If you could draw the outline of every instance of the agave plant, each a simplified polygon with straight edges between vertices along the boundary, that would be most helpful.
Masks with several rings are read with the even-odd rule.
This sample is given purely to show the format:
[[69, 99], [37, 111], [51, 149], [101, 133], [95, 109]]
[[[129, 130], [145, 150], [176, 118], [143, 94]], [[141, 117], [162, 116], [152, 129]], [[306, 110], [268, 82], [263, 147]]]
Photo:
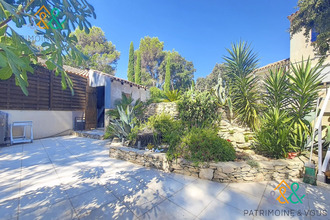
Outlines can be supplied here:
[[128, 105], [125, 112], [121, 106], [117, 106], [117, 108], [119, 115], [119, 119], [110, 119], [110, 122], [109, 129], [108, 129], [112, 135], [117, 137], [121, 139], [122, 138], [127, 138], [131, 131], [135, 126], [136, 124], [136, 120], [134, 112], [134, 109]]
[[324, 60], [320, 60], [314, 67], [311, 67], [311, 60], [308, 58], [307, 62], [302, 61], [300, 64], [295, 65], [291, 64], [292, 74], [288, 75], [290, 82], [289, 86], [290, 92], [291, 100], [289, 108], [294, 122], [294, 141], [297, 146], [304, 147], [307, 138], [311, 133], [311, 126], [310, 122], [306, 118], [306, 116], [315, 109], [316, 102], [319, 95], [320, 85], [322, 81], [322, 77], [321, 73], [324, 68], [322, 66]]
[[[134, 111], [135, 116], [138, 118], [140, 118], [143, 114], [145, 107], [144, 103], [139, 99], [137, 99], [134, 103], [134, 99], [130, 96], [126, 96], [125, 93], [122, 93], [122, 95], [121, 99], [115, 101], [115, 105], [116, 107], [120, 107], [123, 109], [127, 109], [128, 106], [132, 107]], [[120, 115], [119, 116], [118, 108], [116, 109], [111, 109], [105, 113], [111, 118], [114, 119], [119, 119]]]
[[259, 92], [257, 90], [257, 86], [258, 78], [253, 75], [253, 71], [257, 69], [258, 61], [256, 54], [252, 50], [248, 44], [240, 41], [238, 44], [232, 44], [232, 50], [227, 49], [229, 55], [224, 57], [227, 78], [229, 79], [229, 86], [231, 91], [231, 99], [233, 103], [233, 108], [239, 120], [243, 123], [247, 125], [254, 130], [259, 126], [259, 121], [258, 114], [260, 113], [262, 105], [260, 102], [261, 97]]
[[179, 100], [179, 99], [181, 95], [181, 91], [179, 91], [176, 89], [177, 90], [172, 90], [165, 93], [165, 97], [166, 97], [164, 100], [164, 102], [171, 102]]

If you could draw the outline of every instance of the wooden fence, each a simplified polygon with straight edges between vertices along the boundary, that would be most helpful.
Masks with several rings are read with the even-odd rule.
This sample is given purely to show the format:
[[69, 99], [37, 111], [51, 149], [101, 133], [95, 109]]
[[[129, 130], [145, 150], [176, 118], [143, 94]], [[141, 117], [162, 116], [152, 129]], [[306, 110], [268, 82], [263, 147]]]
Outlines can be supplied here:
[[61, 76], [57, 76], [51, 71], [41, 66], [35, 66], [34, 74], [28, 74], [28, 81], [29, 85], [27, 88], [29, 93], [28, 97], [24, 95], [19, 86], [15, 86], [15, 79], [14, 74], [9, 80], [0, 80], [0, 109], [5, 110], [60, 110], [65, 111], [84, 110], [86, 102], [86, 93], [87, 79], [79, 75], [68, 73], [68, 74], [74, 85], [74, 96], [72, 96], [70, 88], [63, 90], [61, 84]]

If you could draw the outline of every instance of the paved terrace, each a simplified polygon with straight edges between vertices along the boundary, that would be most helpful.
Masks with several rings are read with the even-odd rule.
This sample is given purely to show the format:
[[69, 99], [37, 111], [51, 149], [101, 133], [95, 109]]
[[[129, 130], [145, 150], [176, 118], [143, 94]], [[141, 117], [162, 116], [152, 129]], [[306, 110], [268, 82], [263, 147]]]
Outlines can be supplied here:
[[0, 148], [0, 219], [143, 219], [265, 219], [330, 219], [330, 215], [324, 216], [306, 216], [282, 217], [274, 216], [266, 217], [260, 216], [256, 217], [244, 215], [244, 210], [285, 210], [294, 209], [295, 216], [300, 211], [328, 209], [330, 206], [330, 192], [329, 188], [311, 186], [301, 183], [298, 192], [298, 197], [304, 194], [303, 203], [281, 205], [275, 200], [280, 194], [271, 196], [271, 192], [278, 183], [274, 181], [270, 182], [255, 183], [223, 184], [175, 174], [164, 173], [153, 169], [149, 169], [127, 162], [109, 158], [107, 142], [98, 140], [67, 136], [63, 137], [38, 140], [31, 144], [17, 145], [9, 147]]

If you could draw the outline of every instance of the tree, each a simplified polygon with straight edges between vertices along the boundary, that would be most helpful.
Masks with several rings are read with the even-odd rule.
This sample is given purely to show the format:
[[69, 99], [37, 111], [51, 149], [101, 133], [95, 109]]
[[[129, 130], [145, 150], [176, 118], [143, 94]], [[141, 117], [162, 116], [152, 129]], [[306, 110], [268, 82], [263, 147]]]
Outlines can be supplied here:
[[[172, 89], [185, 90], [189, 89], [191, 86], [194, 76], [194, 72], [196, 71], [192, 62], [187, 60], [183, 57], [176, 51], [173, 50], [172, 52], [168, 51], [164, 53], [166, 53], [166, 57], [171, 57], [170, 70], [171, 74], [171, 78], [170, 80]], [[160, 66], [159, 69], [159, 84], [163, 84], [165, 81], [167, 62], [163, 61]]]
[[171, 68], [170, 70], [171, 64], [171, 60], [170, 56], [167, 57], [166, 66], [166, 70], [165, 79], [164, 90], [165, 92], [169, 92], [170, 91], [171, 75]]
[[330, 35], [330, 24], [329, 20], [330, 16], [330, 0], [312, 0], [308, 1], [304, 0], [299, 0], [298, 5], [299, 11], [292, 17], [290, 30], [291, 36], [303, 30], [304, 28], [304, 34], [307, 40], [309, 40], [311, 31], [317, 32], [318, 34], [316, 41], [312, 43], [319, 54], [325, 55], [329, 51]]
[[212, 88], [218, 83], [218, 79], [219, 75], [224, 76], [225, 68], [224, 64], [219, 64], [217, 63], [214, 67], [211, 73], [204, 78], [202, 77], [197, 78], [196, 85], [196, 89], [200, 91], [210, 90]]
[[234, 110], [240, 122], [245, 124], [254, 130], [259, 127], [259, 120], [258, 115], [261, 111], [262, 106], [260, 102], [261, 98], [260, 93], [257, 89], [258, 78], [252, 73], [257, 69], [258, 61], [257, 55], [253, 51], [247, 43], [240, 41], [238, 44], [232, 44], [232, 49], [227, 49], [228, 55], [224, 56], [226, 72], [226, 75], [229, 87], [231, 99], [233, 103]]
[[140, 84], [141, 84], [141, 54], [138, 50], [137, 52], [137, 58], [135, 70], [135, 83]]
[[116, 50], [115, 44], [114, 46], [111, 41], [107, 41], [104, 33], [101, 28], [93, 26], [88, 33], [82, 30], [76, 29], [71, 35], [77, 37], [77, 43], [75, 44], [78, 50], [80, 50], [83, 54], [89, 58], [80, 64], [76, 62], [71, 62], [70, 60], [66, 63], [69, 65], [80, 68], [89, 68], [98, 70], [113, 75], [115, 75], [116, 66], [120, 56], [120, 52]]
[[134, 46], [132, 41], [130, 44], [129, 54], [129, 58], [128, 69], [127, 77], [129, 81], [134, 82]]
[[[54, 0], [44, 1], [22, 0], [16, 1], [12, 0], [8, 1], [0, 1], [0, 80], [5, 80], [9, 78], [14, 74], [17, 86], [20, 86], [24, 94], [28, 95], [27, 87], [28, 85], [28, 72], [33, 73], [32, 64], [36, 64], [38, 57], [45, 59], [47, 68], [54, 71], [56, 75], [62, 75], [62, 88], [70, 87], [72, 91], [72, 82], [64, 70], [63, 65], [65, 59], [69, 59], [76, 60], [78, 63], [82, 61], [83, 55], [74, 47], [75, 38], [70, 36], [70, 33], [79, 26], [80, 30], [84, 29], [88, 33], [90, 25], [88, 19], [92, 16], [96, 18], [93, 7], [85, 0], [68, 0], [64, 1]], [[30, 42], [12, 28], [13, 25], [20, 30], [26, 24], [33, 26], [35, 22], [39, 26], [35, 32], [41, 39], [46, 39], [47, 41], [41, 44], [42, 50], [41, 52]], [[41, 17], [41, 14], [35, 15], [41, 8], [46, 15]], [[50, 11], [54, 13], [54, 17], [50, 16]]]
[[159, 77], [158, 73], [159, 67], [162, 62], [164, 58], [164, 51], [163, 53], [164, 42], [160, 42], [158, 38], [156, 37], [150, 38], [152, 37], [146, 36], [140, 40], [139, 51], [141, 55], [142, 81], [143, 85], [149, 86], [153, 86], [157, 85], [159, 81]]

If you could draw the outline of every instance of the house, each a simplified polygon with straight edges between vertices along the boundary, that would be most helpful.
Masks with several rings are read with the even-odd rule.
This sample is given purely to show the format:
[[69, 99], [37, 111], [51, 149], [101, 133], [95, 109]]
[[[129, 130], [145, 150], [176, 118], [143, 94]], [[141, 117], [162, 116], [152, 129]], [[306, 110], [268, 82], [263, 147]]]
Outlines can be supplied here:
[[[321, 57], [315, 53], [314, 48], [312, 44], [315, 40], [317, 35], [312, 29], [308, 40], [304, 35], [304, 30], [291, 36], [290, 41], [290, 58], [285, 59], [265, 66], [258, 69], [253, 73], [262, 78], [268, 73], [270, 69], [275, 69], [279, 67], [282, 67], [290, 71], [290, 67], [291, 63], [295, 65], [301, 63], [303, 59], [305, 61], [309, 58], [311, 61], [312, 67], [316, 65]], [[330, 51], [324, 57], [323, 69], [321, 73], [323, 79], [321, 83], [322, 88], [318, 96], [323, 99], [322, 100], [319, 106], [323, 106], [326, 97], [329, 92], [330, 80]], [[324, 182], [325, 180], [323, 172], [328, 168], [329, 169], [330, 164], [326, 164], [326, 161], [323, 162], [324, 156], [322, 151], [318, 151], [318, 172], [317, 176], [318, 180]], [[323, 116], [320, 120], [320, 124], [321, 128], [325, 128], [330, 125], [330, 102], [327, 103]], [[297, 12], [287, 17], [291, 22]], [[327, 153], [328, 157], [330, 156], [330, 147]], [[321, 141], [318, 141], [319, 148], [321, 148]], [[325, 129], [322, 130], [323, 136], [325, 135]]]
[[[315, 41], [316, 33], [311, 31], [309, 39], [306, 40], [306, 38], [304, 35], [304, 31], [294, 34], [290, 39], [290, 57], [267, 65], [260, 68], [256, 70], [255, 74], [263, 79], [269, 72], [270, 69], [274, 69], [280, 67], [284, 68], [289, 71], [291, 63], [294, 64], [298, 64], [302, 62], [302, 58], [305, 62], [308, 58], [312, 61], [312, 66], [318, 62], [321, 57], [315, 53], [314, 48], [312, 45], [312, 42]], [[325, 60], [323, 64], [324, 68], [322, 72], [323, 79], [322, 82], [322, 86], [323, 88], [320, 94], [320, 97], [325, 97], [329, 89], [330, 83], [330, 52], [325, 56]], [[322, 125], [326, 126], [330, 124], [330, 102], [327, 106], [324, 116], [322, 120]], [[287, 17], [291, 22], [293, 18], [297, 12], [296, 12], [291, 15]], [[321, 105], [324, 104], [322, 100]]]
[[[76, 120], [85, 120], [85, 129], [101, 128], [105, 128], [108, 122], [105, 112], [109, 109], [115, 108], [115, 101], [121, 98], [122, 92], [136, 100], [146, 101], [150, 93], [146, 87], [128, 81], [96, 70], [79, 69], [64, 65], [64, 69], [73, 83], [74, 94], [73, 97], [69, 88], [63, 90], [61, 84], [61, 76], [55, 76], [54, 72], [47, 69], [44, 60], [39, 60], [39, 64], [34, 67], [34, 74], [28, 74], [29, 87], [28, 85], [29, 96], [25, 96], [19, 87], [15, 85], [15, 79], [13, 75], [9, 80], [0, 81], [0, 111], [8, 114], [8, 124], [17, 121], [33, 121], [33, 131], [35, 139], [67, 134], [75, 127]], [[8, 130], [6, 135], [8, 139]]]

